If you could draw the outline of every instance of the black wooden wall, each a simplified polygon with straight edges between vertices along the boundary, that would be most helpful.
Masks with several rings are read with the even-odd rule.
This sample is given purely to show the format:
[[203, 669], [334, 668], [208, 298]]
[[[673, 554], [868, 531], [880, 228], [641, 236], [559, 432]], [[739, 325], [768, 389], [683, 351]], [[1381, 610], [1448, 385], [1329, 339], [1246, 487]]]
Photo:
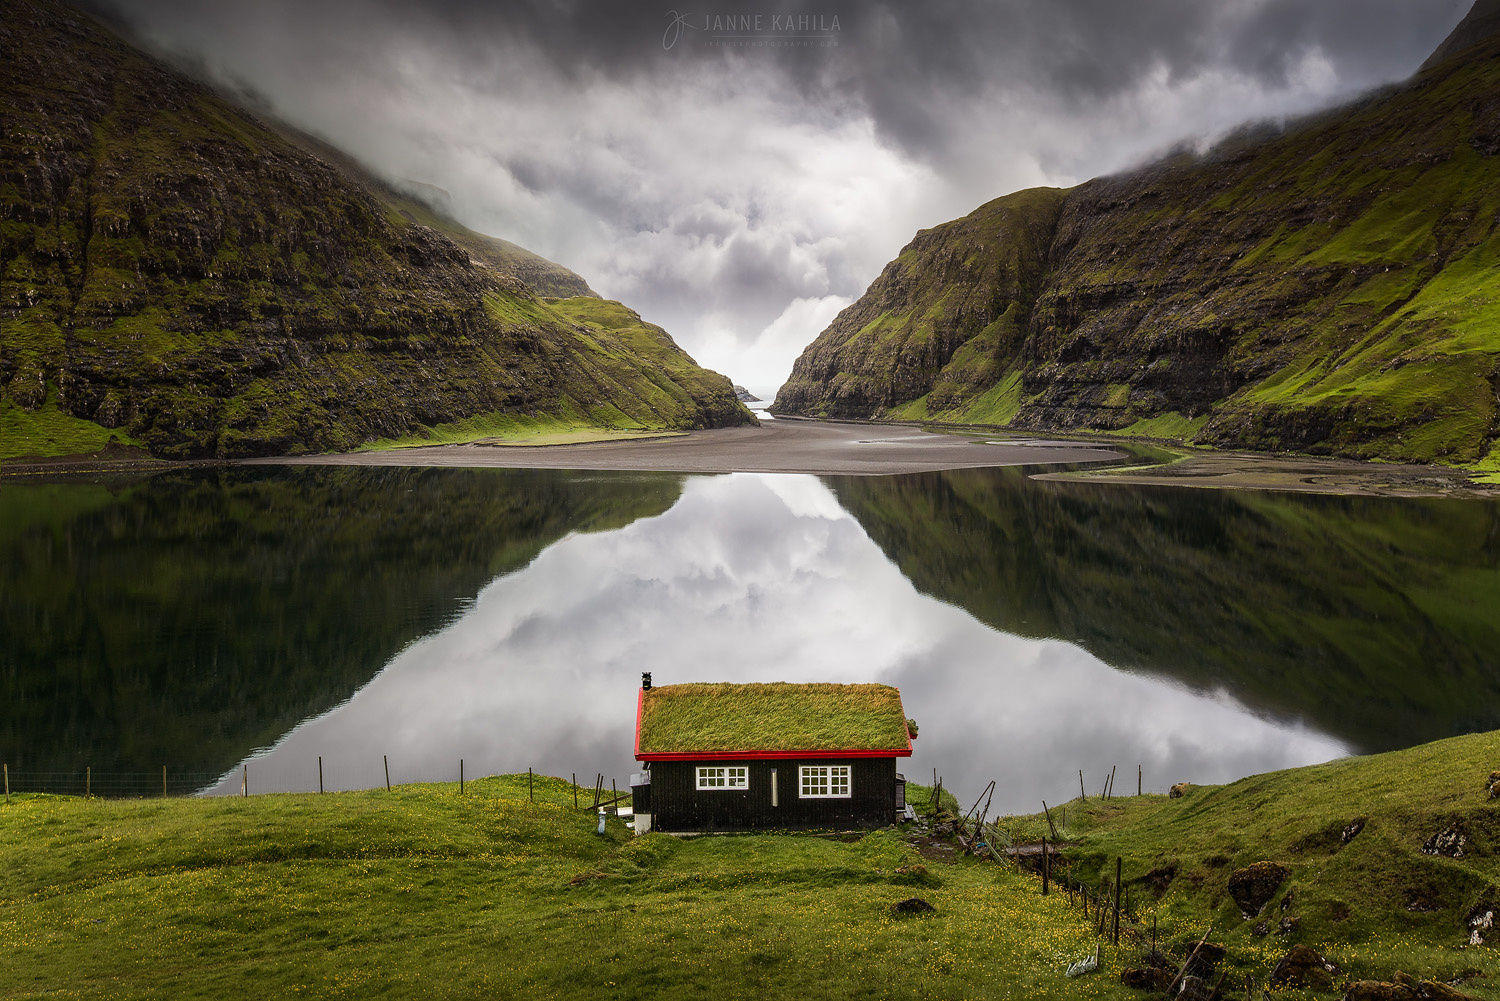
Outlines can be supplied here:
[[[895, 823], [897, 806], [895, 757], [846, 759], [816, 759], [734, 762], [717, 760], [652, 762], [650, 801], [653, 828], [665, 831], [877, 827]], [[802, 765], [851, 765], [851, 799], [800, 799], [798, 769]], [[696, 791], [695, 768], [700, 765], [744, 765], [749, 767], [749, 790]], [[771, 770], [778, 772], [778, 807], [771, 806]]]

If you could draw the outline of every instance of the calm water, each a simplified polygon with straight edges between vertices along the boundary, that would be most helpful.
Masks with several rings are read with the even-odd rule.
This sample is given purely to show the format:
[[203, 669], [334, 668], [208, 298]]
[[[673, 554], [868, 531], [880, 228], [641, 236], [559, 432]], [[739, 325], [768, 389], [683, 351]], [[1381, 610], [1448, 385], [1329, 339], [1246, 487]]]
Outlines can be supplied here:
[[752, 475], [695, 476], [477, 470], [265, 468], [167, 474], [143, 480], [0, 485], [0, 750], [16, 781], [78, 782], [89, 765], [105, 792], [116, 775], [159, 789], [163, 763], [174, 787], [238, 792], [243, 762], [253, 791], [316, 789], [319, 754], [329, 789], [379, 785], [386, 754], [394, 781], [455, 778], [461, 756], [468, 775], [519, 770], [625, 777], [630, 771], [635, 692], [643, 669], [662, 683], [691, 680], [876, 680], [898, 685], [922, 732], [905, 774], [926, 782], [935, 767], [961, 792], [998, 778], [1000, 807], [1025, 811], [1076, 794], [1080, 767], [1093, 794], [1114, 763], [1125, 791], [1141, 763], [1149, 790], [1182, 780], [1209, 782], [1500, 725], [1500, 505], [1465, 501], [1404, 501], [1037, 483], [1010, 469], [877, 478]]

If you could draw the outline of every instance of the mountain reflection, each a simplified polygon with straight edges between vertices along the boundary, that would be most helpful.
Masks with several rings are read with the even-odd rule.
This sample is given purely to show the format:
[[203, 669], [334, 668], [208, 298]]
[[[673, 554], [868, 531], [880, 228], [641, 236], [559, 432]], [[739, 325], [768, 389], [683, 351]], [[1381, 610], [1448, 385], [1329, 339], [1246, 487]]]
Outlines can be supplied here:
[[909, 777], [941, 772], [960, 793], [999, 778], [1001, 807], [1025, 810], [1075, 794], [1081, 767], [1093, 792], [1114, 763], [1125, 791], [1139, 762], [1151, 790], [1182, 780], [1208, 782], [1500, 724], [1497, 506], [1480, 503], [1345, 499], [1032, 482], [1013, 469], [848, 479], [754, 474], [703, 477], [504, 470], [261, 468], [178, 473], [118, 483], [8, 484], [0, 489], [0, 551], [8, 585], [0, 596], [0, 749], [13, 771], [210, 771], [237, 792], [240, 761], [248, 763], [252, 791], [317, 788], [319, 755], [328, 789], [380, 785], [387, 756], [393, 781], [445, 779], [511, 769], [626, 777], [640, 671], [666, 683], [698, 679], [884, 681], [898, 685], [922, 729]]
[[1367, 752], [1500, 727], [1500, 505], [1484, 501], [1410, 500], [1036, 482], [1017, 469], [959, 471], [884, 479], [842, 478], [827, 481], [841, 503], [921, 591], [959, 606], [994, 628], [1025, 636], [1057, 638], [1081, 645], [1113, 666], [1170, 677], [1204, 691], [1224, 691], [1264, 714], [1309, 724]]
[[[696, 679], [884, 681], [898, 684], [923, 733], [907, 773], [916, 776], [937, 767], [961, 791], [998, 776], [1007, 808], [1032, 808], [1040, 797], [1067, 796], [1081, 766], [1095, 783], [1111, 762], [1143, 763], [1152, 789], [1186, 777], [1206, 782], [1343, 754], [1342, 743], [1294, 723], [1270, 722], [1223, 697], [1200, 694], [1157, 679], [1119, 672], [1077, 646], [997, 632], [957, 606], [921, 595], [818, 479], [804, 476], [737, 475], [687, 480], [682, 497], [669, 511], [610, 533], [566, 538], [544, 551], [524, 570], [488, 585], [459, 619], [401, 652], [369, 685], [339, 709], [301, 725], [249, 768], [273, 787], [307, 788], [315, 783], [316, 755], [338, 755], [328, 780], [353, 787], [382, 782], [382, 755], [389, 755], [394, 780], [456, 776], [459, 756], [471, 774], [534, 767], [549, 773], [624, 776], [629, 770], [638, 672], [652, 669], [659, 683]], [[222, 791], [238, 788], [233, 774]]]
[[193, 471], [115, 482], [7, 483], [0, 487], [0, 565], [6, 569], [0, 600], [0, 746], [13, 773], [79, 772], [89, 765], [101, 777], [120, 772], [220, 772], [305, 719], [346, 699], [403, 647], [452, 618], [485, 583], [528, 562], [538, 551], [571, 531], [608, 530], [668, 508], [678, 495], [681, 479], [671, 476], [584, 477], [540, 471], [299, 468]]

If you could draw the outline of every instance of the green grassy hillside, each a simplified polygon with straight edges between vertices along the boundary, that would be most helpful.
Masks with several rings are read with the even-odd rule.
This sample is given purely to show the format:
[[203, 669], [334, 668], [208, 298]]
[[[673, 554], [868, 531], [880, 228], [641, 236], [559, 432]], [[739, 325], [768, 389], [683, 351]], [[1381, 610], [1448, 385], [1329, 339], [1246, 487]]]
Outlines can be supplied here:
[[[1373, 757], [1258, 776], [1218, 788], [1192, 788], [1180, 799], [1152, 796], [1069, 803], [1053, 812], [1065, 837], [1058, 873], [1074, 885], [1100, 886], [1123, 856], [1128, 905], [1120, 947], [1098, 938], [1065, 892], [1041, 896], [1039, 880], [1023, 868], [965, 857], [910, 829], [828, 837], [776, 834], [679, 839], [658, 833], [635, 839], [615, 820], [598, 836], [590, 811], [573, 809], [569, 783], [538, 777], [531, 801], [526, 775], [421, 785], [354, 793], [119, 801], [17, 795], [0, 806], [0, 925], [11, 961], [0, 966], [0, 992], [9, 997], [440, 997], [507, 996], [907, 998], [1133, 998], [1120, 975], [1143, 962], [1154, 922], [1172, 968], [1212, 922], [1231, 996], [1240, 996], [1246, 975], [1262, 986], [1292, 946], [1309, 946], [1338, 965], [1320, 989], [1275, 988], [1274, 998], [1338, 997], [1349, 980], [1410, 977], [1437, 982], [1426, 997], [1500, 997], [1500, 959], [1490, 943], [1471, 945], [1471, 915], [1496, 907], [1495, 807], [1484, 789], [1500, 736], [1482, 734]], [[1258, 862], [1285, 867], [1261, 912], [1246, 918], [1228, 891], [1231, 873]], [[999, 830], [1024, 839], [1047, 832], [1043, 817], [1001, 818]], [[1427, 854], [1422, 845], [1450, 829], [1462, 832], [1462, 855]], [[895, 918], [890, 905], [915, 895], [935, 906], [930, 916]], [[1102, 951], [1100, 972], [1069, 980], [1066, 965], [1093, 952]], [[929, 791], [912, 784], [909, 799], [925, 804]]]
[[1177, 156], [1132, 173], [1090, 181], [1066, 192], [1025, 191], [992, 202], [965, 218], [923, 232], [802, 355], [772, 412], [1093, 429], [1233, 446], [1472, 465], [1494, 454], [1500, 434], [1500, 279], [1500, 40], [1488, 37], [1399, 86], [1286, 128], [1250, 127], [1202, 156]]
[[[0, 13], [0, 459], [136, 445], [162, 457], [254, 455], [354, 448], [372, 439], [420, 436], [447, 424], [512, 415], [614, 428], [688, 428], [752, 422], [725, 378], [701, 369], [664, 334], [617, 304], [604, 308], [578, 276], [511, 245], [474, 234], [382, 184], [306, 138], [269, 125], [120, 40], [86, 16], [48, 0], [17, 0]], [[542, 293], [587, 298], [586, 306], [541, 299]]]
[[[1216, 941], [1228, 947], [1231, 967], [1259, 972], [1263, 982], [1273, 963], [1291, 944], [1311, 945], [1342, 968], [1335, 980], [1389, 976], [1398, 969], [1419, 978], [1460, 982], [1465, 993], [1500, 998], [1500, 929], [1480, 929], [1481, 944], [1470, 944], [1473, 918], [1500, 906], [1500, 807], [1488, 794], [1489, 776], [1500, 757], [1500, 733], [1463, 736], [1401, 751], [1252, 777], [1221, 787], [1194, 787], [1178, 800], [1155, 795], [1066, 804], [1065, 853], [1076, 875], [1092, 886], [1113, 875], [1116, 856], [1124, 857], [1124, 878], [1141, 915], [1154, 915], [1174, 938], [1196, 937], [1212, 922]], [[1286, 875], [1259, 913], [1247, 917], [1229, 893], [1233, 872], [1262, 861], [1285, 867]], [[1431, 850], [1430, 839], [1448, 830], [1460, 833], [1462, 850]], [[1015, 832], [1039, 837], [1046, 831], [1044, 818], [1028, 818]]]
[[[978, 861], [928, 862], [890, 830], [841, 840], [804, 836], [751, 836], [683, 841], [658, 833], [633, 840], [616, 820], [601, 838], [588, 811], [575, 811], [567, 782], [540, 778], [533, 804], [523, 775], [472, 781], [460, 797], [456, 784], [408, 786], [366, 793], [254, 796], [247, 799], [113, 801], [20, 797], [0, 807], [0, 928], [9, 960], [0, 966], [0, 994], [11, 998], [70, 995], [82, 998], [450, 997], [1003, 998], [1123, 997], [1128, 993], [1103, 975], [1079, 983], [1063, 976], [1067, 963], [1092, 950], [1093, 938], [1058, 897], [1040, 898], [1029, 876]], [[936, 914], [902, 919], [889, 914], [891, 904], [915, 894], [933, 903]]]

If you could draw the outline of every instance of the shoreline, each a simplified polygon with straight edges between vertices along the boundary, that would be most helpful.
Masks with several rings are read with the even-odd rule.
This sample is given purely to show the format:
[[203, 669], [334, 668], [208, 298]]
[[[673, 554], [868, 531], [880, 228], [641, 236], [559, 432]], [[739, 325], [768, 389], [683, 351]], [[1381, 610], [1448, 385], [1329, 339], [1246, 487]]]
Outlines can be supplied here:
[[1028, 475], [1035, 480], [1048, 482], [1420, 498], [1500, 498], [1500, 486], [1476, 482], [1464, 470], [1436, 465], [1392, 464], [1340, 458], [1202, 449], [1153, 440], [971, 427], [933, 427], [914, 423], [774, 418], [758, 426], [700, 430], [638, 438], [515, 446], [492, 442], [411, 446], [397, 449], [242, 459], [163, 460], [140, 453], [51, 458], [0, 463], [0, 479], [81, 475], [140, 475], [185, 468], [220, 468], [249, 465], [556, 469], [711, 474], [734, 472], [877, 476], [992, 467], [1086, 466], [1091, 468], [1038, 469]]
[[248, 465], [338, 465], [529, 468], [709, 474], [744, 472], [825, 475], [889, 475], [971, 468], [1120, 462], [1130, 459], [1129, 453], [1106, 442], [1025, 439], [1009, 442], [992, 441], [993, 436], [941, 434], [913, 427], [842, 422], [768, 420], [758, 426], [700, 430], [657, 440], [594, 442], [515, 449], [481, 443], [423, 446], [380, 452], [373, 451], [243, 460]]

